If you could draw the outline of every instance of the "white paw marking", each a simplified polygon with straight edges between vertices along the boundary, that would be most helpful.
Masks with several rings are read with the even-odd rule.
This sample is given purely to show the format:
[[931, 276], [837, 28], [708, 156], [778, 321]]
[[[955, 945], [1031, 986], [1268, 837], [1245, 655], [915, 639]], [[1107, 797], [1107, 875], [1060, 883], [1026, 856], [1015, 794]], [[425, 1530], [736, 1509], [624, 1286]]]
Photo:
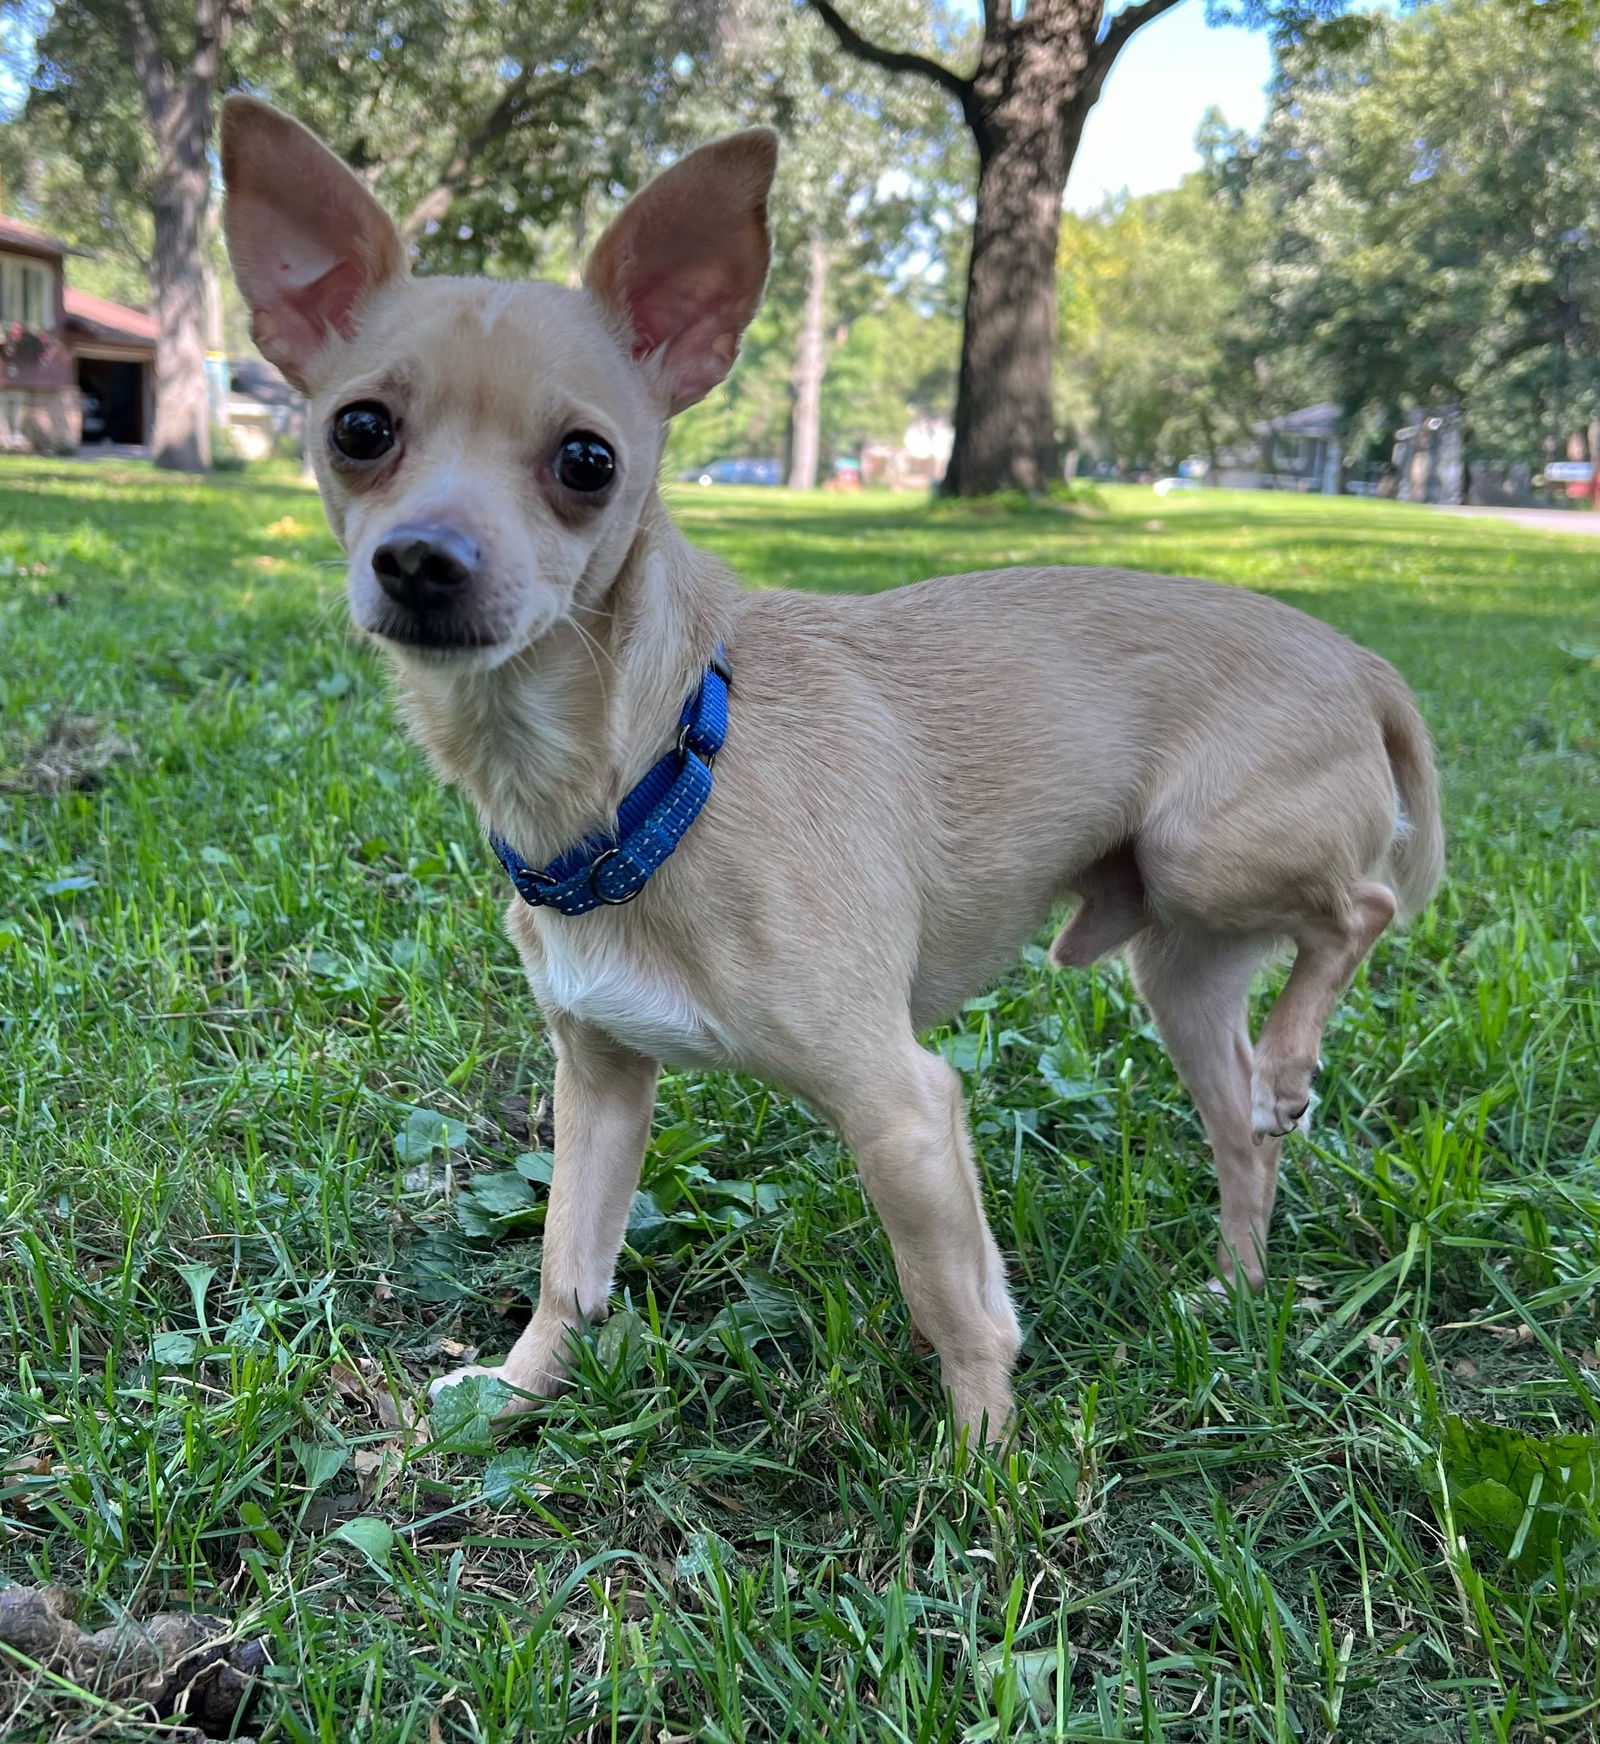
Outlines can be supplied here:
[[442, 1392], [466, 1380], [480, 1376], [493, 1379], [503, 1379], [498, 1370], [481, 1365], [474, 1364], [464, 1366], [433, 1379], [429, 1384], [428, 1393], [430, 1401], [436, 1400]]

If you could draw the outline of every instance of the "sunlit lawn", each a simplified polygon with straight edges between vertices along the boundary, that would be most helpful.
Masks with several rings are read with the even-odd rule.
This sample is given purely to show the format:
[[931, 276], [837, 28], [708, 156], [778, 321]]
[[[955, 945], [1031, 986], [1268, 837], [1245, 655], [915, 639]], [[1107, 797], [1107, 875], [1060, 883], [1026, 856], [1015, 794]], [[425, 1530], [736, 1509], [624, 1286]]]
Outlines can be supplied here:
[[[426, 1442], [403, 1427], [430, 1372], [511, 1342], [537, 1279], [549, 1052], [499, 922], [502, 888], [463, 802], [438, 790], [393, 720], [376, 662], [343, 628], [340, 572], [314, 496], [286, 474], [185, 485], [147, 471], [6, 460], [0, 470], [0, 1096], [7, 1132], [0, 1192], [0, 1576], [81, 1588], [84, 1621], [199, 1607], [269, 1636], [276, 1665], [254, 1729], [272, 1740], [819, 1739], [1436, 1740], [1594, 1736], [1600, 1724], [1600, 1546], [1593, 1447], [1600, 1416], [1600, 920], [1600, 545], [1378, 503], [1116, 489], [1082, 512], [931, 509], [918, 499], [673, 488], [684, 526], [760, 586], [883, 588], [942, 571], [1028, 562], [1110, 563], [1204, 574], [1270, 590], [1368, 641], [1408, 674], [1434, 727], [1447, 785], [1452, 881], [1408, 937], [1384, 940], [1330, 1033], [1318, 1127], [1289, 1153], [1270, 1290], [1257, 1302], [1197, 1311], [1215, 1199], [1197, 1123], [1118, 967], [1061, 977], [1035, 952], [937, 1041], [970, 1078], [991, 1209], [1028, 1328], [1017, 1451], [951, 1462], [929, 1361], [912, 1350], [886, 1247], [839, 1146], [799, 1108], [741, 1079], [669, 1074], [613, 1319], [583, 1352], [583, 1384], [500, 1443], [459, 1409]], [[0, 1736], [128, 1738], [163, 1734], [25, 1669], [0, 1689]]]

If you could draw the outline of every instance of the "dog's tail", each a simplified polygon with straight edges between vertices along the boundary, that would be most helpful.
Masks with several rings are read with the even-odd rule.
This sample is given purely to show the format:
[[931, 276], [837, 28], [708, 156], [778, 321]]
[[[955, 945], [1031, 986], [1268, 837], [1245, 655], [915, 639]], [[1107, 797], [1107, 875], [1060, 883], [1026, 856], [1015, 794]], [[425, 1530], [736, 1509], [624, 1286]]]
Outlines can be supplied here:
[[1398, 899], [1400, 919], [1409, 919], [1425, 905], [1438, 886], [1444, 871], [1445, 849], [1437, 776], [1427, 729], [1405, 684], [1387, 663], [1380, 663], [1376, 698], [1378, 717], [1398, 797], [1395, 833], [1386, 858], [1387, 877]]

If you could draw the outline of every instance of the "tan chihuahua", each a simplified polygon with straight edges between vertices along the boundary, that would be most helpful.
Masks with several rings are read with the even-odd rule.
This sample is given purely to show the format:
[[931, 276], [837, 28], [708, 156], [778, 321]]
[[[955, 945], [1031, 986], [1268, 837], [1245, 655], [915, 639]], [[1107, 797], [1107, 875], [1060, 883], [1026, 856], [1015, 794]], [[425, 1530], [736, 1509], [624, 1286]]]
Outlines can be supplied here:
[[[599, 240], [580, 288], [410, 276], [398, 231], [361, 182], [301, 125], [256, 100], [234, 97], [222, 117], [227, 243], [260, 349], [310, 396], [308, 442], [331, 523], [348, 554], [351, 613], [391, 658], [405, 715], [442, 776], [467, 790], [518, 884], [507, 924], [556, 1045], [555, 1158], [537, 1313], [502, 1364], [495, 1372], [527, 1403], [564, 1383], [570, 1333], [603, 1317], [650, 1126], [658, 1064], [742, 1069], [797, 1093], [837, 1125], [886, 1226], [915, 1324], [937, 1350], [958, 1426], [994, 1439], [1009, 1421], [1018, 1330], [1000, 1254], [985, 1222], [959, 1078], [917, 1035], [995, 978], [1065, 897], [1079, 900], [1051, 955], [1079, 967], [1120, 948], [1202, 1115], [1220, 1181], [1220, 1279], [1260, 1286], [1282, 1138], [1307, 1116], [1324, 1024], [1380, 932], [1427, 900], [1441, 875], [1443, 844], [1429, 739], [1394, 669], [1315, 620], [1257, 594], [1201, 581], [1087, 568], [1017, 569], [939, 579], [863, 598], [748, 590], [674, 530], [656, 488], [668, 420], [726, 377], [766, 280], [775, 135], [746, 131], [693, 151], [640, 192]], [[1291, 972], [1252, 1050], [1245, 1007], [1252, 976], [1284, 939], [1296, 948]]]

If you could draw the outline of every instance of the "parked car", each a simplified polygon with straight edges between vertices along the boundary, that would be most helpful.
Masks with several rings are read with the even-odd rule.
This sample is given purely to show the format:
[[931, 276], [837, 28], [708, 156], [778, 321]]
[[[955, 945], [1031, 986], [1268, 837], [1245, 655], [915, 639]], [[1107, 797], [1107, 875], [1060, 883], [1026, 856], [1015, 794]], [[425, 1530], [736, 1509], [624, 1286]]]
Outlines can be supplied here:
[[745, 458], [724, 458], [680, 474], [680, 479], [696, 482], [700, 485], [729, 484], [767, 486], [780, 486], [783, 481], [782, 464], [776, 460]]
[[87, 390], [80, 390], [82, 419], [81, 426], [81, 437], [84, 442], [100, 441], [106, 437], [107, 423], [104, 406], [99, 396]]

